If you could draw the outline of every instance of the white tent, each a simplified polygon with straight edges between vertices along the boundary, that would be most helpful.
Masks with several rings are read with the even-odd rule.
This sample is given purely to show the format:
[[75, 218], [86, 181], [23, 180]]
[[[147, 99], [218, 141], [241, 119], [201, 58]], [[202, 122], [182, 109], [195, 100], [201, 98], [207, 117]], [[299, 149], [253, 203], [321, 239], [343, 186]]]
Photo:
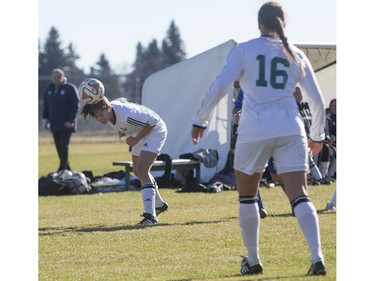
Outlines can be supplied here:
[[332, 44], [312, 43], [295, 43], [296, 46], [303, 50], [309, 59], [312, 65], [318, 80], [319, 85], [322, 90], [327, 108], [331, 99], [336, 98], [336, 45]]
[[[193, 145], [191, 138], [191, 119], [198, 108], [208, 88], [215, 78], [221, 71], [230, 52], [237, 43], [233, 39], [191, 58], [173, 65], [154, 74], [147, 78], [142, 89], [142, 103], [156, 111], [166, 123], [168, 128], [168, 136], [162, 152], [170, 155], [174, 158], [178, 158], [181, 154], [194, 152], [201, 148], [218, 150], [220, 159], [216, 168], [205, 168], [202, 164], [201, 181], [206, 183], [217, 172], [224, 168], [230, 147], [233, 98], [233, 93], [229, 93], [217, 106], [206, 130], [203, 138], [198, 145]], [[325, 66], [333, 62], [332, 55], [334, 49], [334, 63], [336, 59], [336, 50], [330, 46], [321, 46], [317, 49], [317, 45], [303, 46], [302, 50], [310, 50], [311, 61], [315, 70], [319, 70], [317, 77], [324, 93], [325, 87], [329, 88], [331, 98], [335, 95], [336, 84], [335, 75], [335, 62], [334, 69]], [[322, 47], [329, 47], [324, 50], [322, 57]], [[328, 58], [330, 62], [323, 62]]]

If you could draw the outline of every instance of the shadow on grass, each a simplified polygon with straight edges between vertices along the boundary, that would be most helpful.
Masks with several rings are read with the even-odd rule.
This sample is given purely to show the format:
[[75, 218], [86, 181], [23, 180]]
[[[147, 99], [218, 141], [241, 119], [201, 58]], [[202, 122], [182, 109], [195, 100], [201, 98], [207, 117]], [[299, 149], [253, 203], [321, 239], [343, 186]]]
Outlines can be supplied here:
[[296, 275], [286, 276], [270, 277], [266, 277], [262, 278], [262, 275], [247, 275], [249, 276], [238, 274], [235, 274], [231, 275], [227, 275], [220, 277], [215, 277], [201, 278], [203, 279], [198, 278], [186, 279], [187, 278], [182, 279], [178, 279], [166, 280], [169, 281], [194, 281], [215, 280], [224, 280], [228, 278], [235, 278], [242, 277], [241, 281], [251, 280], [252, 281], [257, 281], [278, 280], [295, 280], [293, 279], [300, 280], [300, 278], [308, 277], [305, 275]]
[[[273, 213], [269, 214], [268, 213], [267, 217], [293, 217], [292, 213], [287, 213], [271, 214]], [[317, 210], [317, 213], [320, 215], [331, 215], [336, 214], [336, 211], [324, 211], [324, 209], [319, 209], [321, 210]]]
[[293, 217], [292, 213], [284, 213], [272, 214], [268, 213], [267, 218], [270, 217]]
[[[111, 232], [127, 230], [129, 231], [133, 230], [137, 230], [152, 227], [157, 227], [180, 226], [200, 225], [207, 224], [213, 224], [226, 222], [234, 219], [238, 221], [238, 217], [229, 217], [218, 220], [208, 221], [194, 221], [179, 223], [159, 223], [155, 225], [146, 226], [136, 225], [126, 225], [110, 227], [106, 226], [80, 227], [45, 227], [39, 228], [39, 235], [41, 236], [56, 235], [64, 233], [75, 232]], [[268, 217], [292, 217], [292, 213], [283, 213], [281, 214], [268, 214], [267, 218]], [[334, 215], [337, 213], [334, 211], [329, 211], [317, 210], [318, 214], [323, 215]]]
[[224, 218], [220, 220], [208, 221], [196, 221], [180, 223], [160, 223], [153, 225], [144, 226], [140, 225], [129, 225], [110, 227], [105, 226], [83, 227], [45, 227], [39, 228], [39, 236], [56, 235], [71, 232], [110, 232], [126, 230], [135, 230], [153, 227], [181, 226], [185, 226], [205, 224], [213, 224], [225, 222], [229, 221], [233, 219], [239, 219], [236, 217], [230, 217], [228, 218]]
[[319, 210], [317, 210], [318, 215], [319, 214], [330, 215], [336, 215], [336, 211], [326, 211], [323, 209]]

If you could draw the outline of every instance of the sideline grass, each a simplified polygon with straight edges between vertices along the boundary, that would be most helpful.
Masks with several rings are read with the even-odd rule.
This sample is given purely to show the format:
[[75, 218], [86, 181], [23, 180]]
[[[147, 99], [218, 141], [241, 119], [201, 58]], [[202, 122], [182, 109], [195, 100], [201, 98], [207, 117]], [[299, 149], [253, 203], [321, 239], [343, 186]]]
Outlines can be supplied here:
[[[104, 136], [93, 136], [74, 133], [72, 136], [70, 145], [69, 158], [71, 169], [77, 172], [88, 170], [92, 171], [95, 176], [104, 174], [113, 171], [119, 170], [119, 168], [112, 165], [113, 160], [124, 161], [131, 160], [131, 156], [129, 152], [129, 147], [123, 140], [119, 140], [117, 136], [110, 133]], [[38, 155], [39, 163], [38, 177], [46, 176], [51, 172], [55, 172], [59, 165], [59, 161], [51, 134], [42, 134], [39, 138], [39, 148]]]
[[[312, 200], [319, 212], [322, 243], [328, 270], [328, 275], [324, 277], [305, 277], [309, 264], [309, 252], [295, 218], [290, 215], [290, 207], [285, 196], [280, 188], [261, 189], [261, 195], [269, 216], [261, 221], [260, 240], [260, 252], [264, 268], [264, 275], [243, 277], [239, 275], [240, 255], [245, 253], [242, 242], [238, 220], [237, 191], [226, 191], [216, 194], [190, 193], [176, 193], [174, 189], [160, 189], [162, 196], [170, 204], [170, 210], [160, 215], [158, 225], [144, 228], [134, 226], [142, 217], [141, 195], [140, 191], [88, 195], [39, 197], [39, 280], [198, 280], [336, 280], [336, 212], [321, 213], [333, 192], [335, 185], [310, 187], [309, 191]], [[97, 169], [98, 173], [107, 169], [113, 172], [112, 161], [119, 158], [119, 151], [115, 144], [101, 146], [95, 145], [95, 155], [102, 160]], [[81, 161], [74, 164], [86, 167], [93, 161], [89, 156], [92, 144], [83, 145], [76, 151], [72, 148], [72, 156]], [[44, 151], [45, 144], [40, 144], [40, 160], [53, 162], [51, 147]], [[52, 163], [43, 163], [46, 167]]]

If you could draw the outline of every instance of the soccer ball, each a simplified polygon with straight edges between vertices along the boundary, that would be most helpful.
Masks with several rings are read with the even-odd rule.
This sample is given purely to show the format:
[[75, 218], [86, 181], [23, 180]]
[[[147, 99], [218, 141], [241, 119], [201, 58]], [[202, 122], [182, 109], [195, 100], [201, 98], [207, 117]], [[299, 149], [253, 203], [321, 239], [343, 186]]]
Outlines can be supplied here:
[[79, 96], [82, 101], [87, 104], [94, 104], [99, 102], [103, 97], [105, 93], [105, 89], [103, 84], [97, 79], [93, 78], [89, 78], [87, 79], [86, 79], [80, 84], [79, 89]]

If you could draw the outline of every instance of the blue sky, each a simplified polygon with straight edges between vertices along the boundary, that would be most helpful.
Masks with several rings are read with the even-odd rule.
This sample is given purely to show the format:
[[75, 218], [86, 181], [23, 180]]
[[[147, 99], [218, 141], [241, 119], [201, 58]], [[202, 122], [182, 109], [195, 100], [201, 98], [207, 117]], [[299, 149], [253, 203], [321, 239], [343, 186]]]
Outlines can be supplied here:
[[[188, 58], [205, 51], [230, 39], [238, 41], [244, 41], [259, 35], [257, 27], [257, 13], [261, 5], [267, 1], [253, 0], [204, 0], [191, 0], [187, 1], [165, 0], [152, 1], [148, 0], [105, 0], [66, 0], [59, 2], [48, 0], [39, 0], [38, 13], [38, 36], [43, 45], [51, 27], [54, 26], [59, 32], [63, 47], [71, 43], [81, 58], [76, 63], [86, 71], [97, 62], [101, 52], [106, 55], [113, 69], [117, 72], [128, 72], [135, 58], [136, 46], [139, 41], [145, 48], [154, 39], [158, 40], [159, 48], [172, 20], [176, 23], [185, 44], [185, 49]], [[280, 0], [288, 16], [286, 30], [287, 35], [290, 41], [305, 42], [336, 42], [336, 4], [334, 0], [302, 0], [294, 1]]]

